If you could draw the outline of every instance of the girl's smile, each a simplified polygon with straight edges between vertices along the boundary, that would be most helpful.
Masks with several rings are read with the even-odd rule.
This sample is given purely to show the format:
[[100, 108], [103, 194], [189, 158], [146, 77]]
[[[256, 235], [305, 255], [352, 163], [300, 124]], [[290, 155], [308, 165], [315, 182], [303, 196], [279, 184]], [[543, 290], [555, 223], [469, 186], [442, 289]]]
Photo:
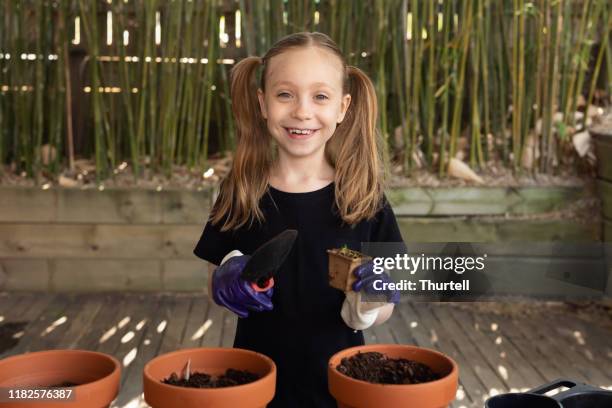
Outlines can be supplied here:
[[285, 128], [286, 131], [289, 138], [296, 140], [302, 140], [319, 135], [316, 133], [320, 130], [318, 129], [313, 129], [291, 128]]

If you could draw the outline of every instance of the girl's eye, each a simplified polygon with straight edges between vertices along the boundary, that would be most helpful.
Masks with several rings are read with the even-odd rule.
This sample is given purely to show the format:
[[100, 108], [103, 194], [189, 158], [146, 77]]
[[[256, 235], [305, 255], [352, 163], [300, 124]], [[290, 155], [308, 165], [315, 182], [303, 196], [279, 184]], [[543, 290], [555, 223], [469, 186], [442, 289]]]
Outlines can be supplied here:
[[286, 92], [282, 92], [277, 95], [279, 97], [284, 97], [282, 98], [289, 97], [290, 97], [290, 94]]
[[316, 97], [316, 99], [322, 101], [324, 100], [329, 99], [326, 95], [322, 94], [318, 94]]

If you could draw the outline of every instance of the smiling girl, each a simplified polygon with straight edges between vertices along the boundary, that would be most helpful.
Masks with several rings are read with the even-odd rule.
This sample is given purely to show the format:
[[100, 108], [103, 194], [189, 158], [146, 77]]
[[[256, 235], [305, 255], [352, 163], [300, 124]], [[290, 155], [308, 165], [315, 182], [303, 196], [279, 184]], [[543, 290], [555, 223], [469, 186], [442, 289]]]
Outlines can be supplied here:
[[[297, 33], [281, 39], [262, 57], [246, 57], [233, 68], [231, 88], [233, 112], [236, 120], [238, 143], [231, 171], [223, 181], [209, 220], [194, 251], [197, 256], [219, 266], [211, 270], [209, 291], [215, 301], [239, 315], [234, 346], [266, 354], [274, 360], [278, 370], [276, 395], [269, 407], [336, 407], [327, 387], [327, 360], [335, 353], [345, 348], [364, 344], [363, 329], [383, 322], [389, 318], [399, 297], [396, 291], [376, 292], [385, 296], [388, 304], [371, 308], [358, 300], [363, 291], [371, 293], [374, 280], [390, 281], [387, 274], [374, 274], [371, 262], [357, 269], [353, 291], [346, 294], [329, 286], [327, 249], [345, 246], [359, 251], [362, 242], [401, 242], [402, 238], [394, 215], [383, 193], [384, 174], [376, 128], [377, 104], [373, 84], [361, 70], [347, 65], [343, 54], [329, 37], [320, 33]], [[297, 229], [298, 236], [291, 253], [276, 276], [274, 287], [262, 292], [254, 290], [240, 275], [251, 254], [261, 245], [286, 229]], [[255, 77], [259, 67], [263, 69], [258, 88]]]

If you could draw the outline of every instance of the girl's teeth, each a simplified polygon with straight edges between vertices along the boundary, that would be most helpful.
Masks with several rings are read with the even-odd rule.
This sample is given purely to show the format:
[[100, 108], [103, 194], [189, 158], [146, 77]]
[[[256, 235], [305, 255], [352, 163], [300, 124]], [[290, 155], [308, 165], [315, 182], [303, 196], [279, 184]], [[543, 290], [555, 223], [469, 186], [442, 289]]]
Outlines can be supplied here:
[[309, 134], [313, 132], [310, 130], [291, 129], [290, 129], [289, 132], [295, 134]]

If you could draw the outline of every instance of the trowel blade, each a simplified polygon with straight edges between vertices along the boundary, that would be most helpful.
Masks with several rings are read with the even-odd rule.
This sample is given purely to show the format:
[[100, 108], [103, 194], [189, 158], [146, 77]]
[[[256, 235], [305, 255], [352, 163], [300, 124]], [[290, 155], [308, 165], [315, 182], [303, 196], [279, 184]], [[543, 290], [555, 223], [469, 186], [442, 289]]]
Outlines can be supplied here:
[[241, 277], [246, 280], [255, 283], [269, 279], [275, 275], [282, 265], [291, 251], [298, 234], [297, 230], [285, 230], [258, 248], [252, 255], [242, 272]]

